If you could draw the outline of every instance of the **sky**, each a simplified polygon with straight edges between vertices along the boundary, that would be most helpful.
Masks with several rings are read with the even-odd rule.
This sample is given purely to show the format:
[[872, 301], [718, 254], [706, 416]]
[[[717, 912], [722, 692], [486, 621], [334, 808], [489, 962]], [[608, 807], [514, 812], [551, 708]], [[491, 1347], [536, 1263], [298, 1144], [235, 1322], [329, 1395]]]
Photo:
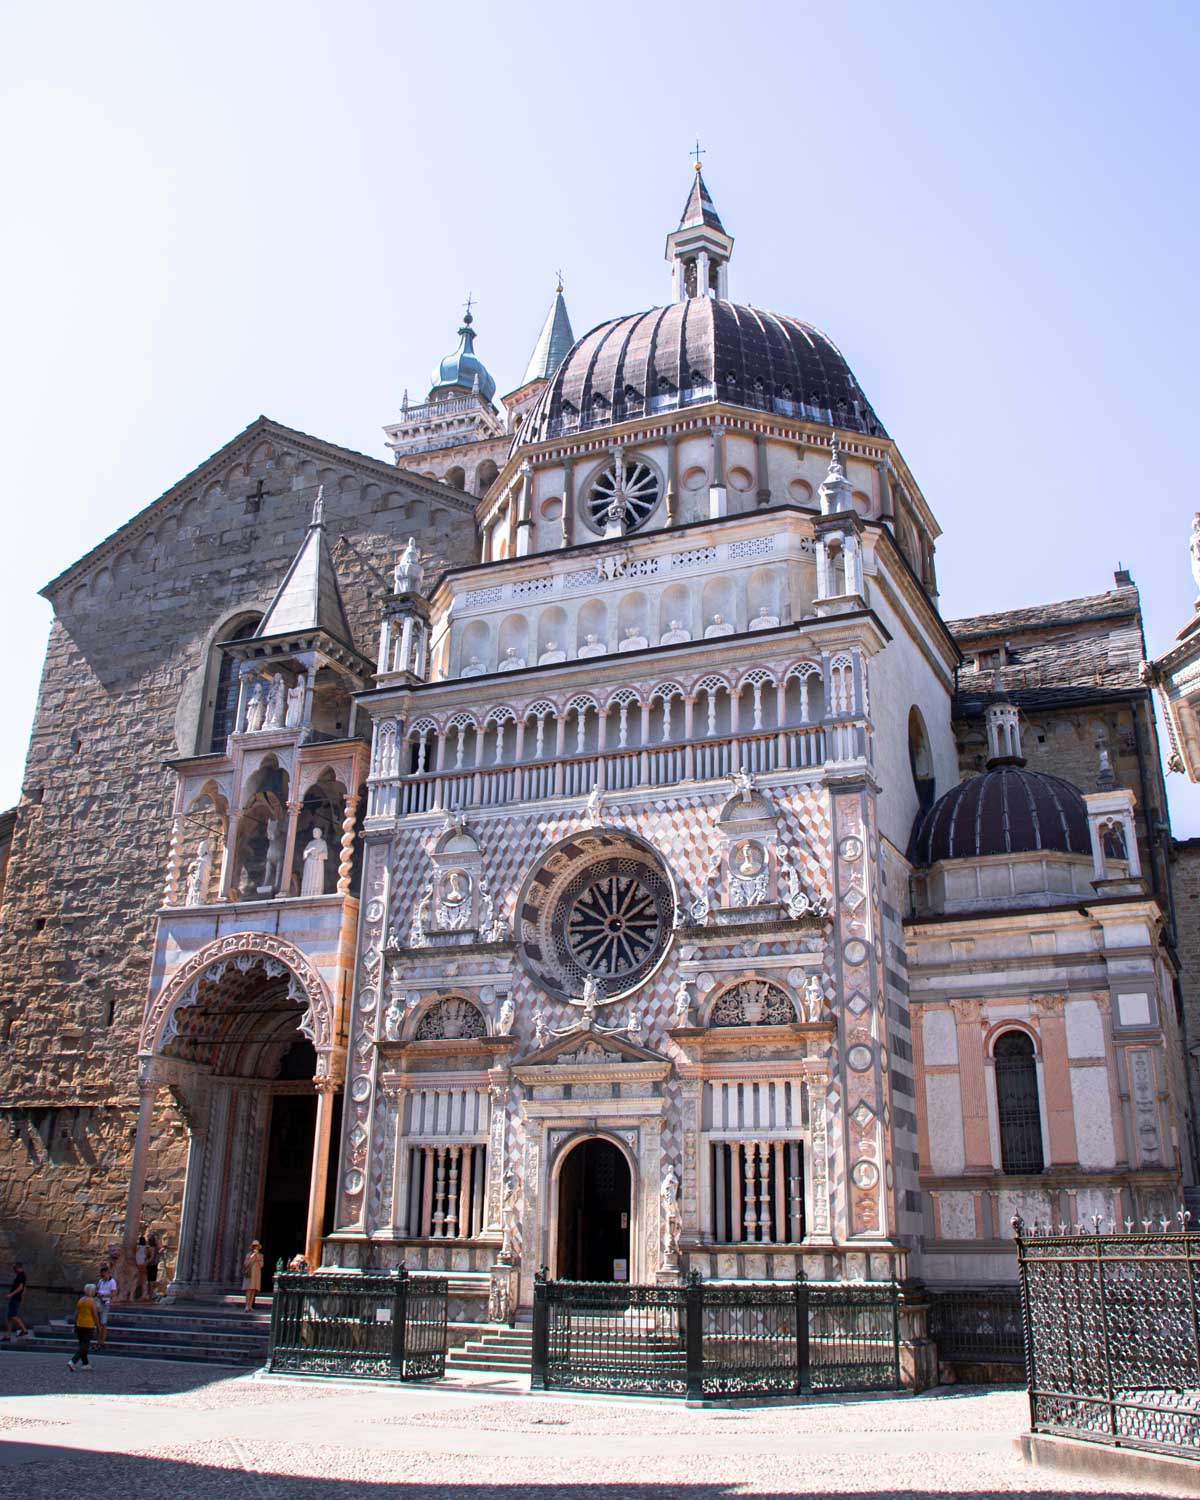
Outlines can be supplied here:
[[[1122, 564], [1140, 585], [1150, 653], [1163, 652], [1193, 611], [1187, 542], [1197, 496], [1194, 365], [1200, 341], [1196, 175], [1200, 4], [1003, 0], [641, 4], [400, 5], [358, 0], [208, 0], [204, 6], [0, 2], [0, 413], [6, 456], [0, 611], [7, 647], [5, 712], [0, 718], [0, 808], [17, 800], [51, 612], [37, 589], [261, 414], [378, 457], [405, 390], [420, 398], [472, 294], [480, 354], [504, 391], [518, 384], [562, 268], [574, 331], [670, 299], [663, 243], [684, 205], [698, 135], [709, 189], [735, 242], [731, 296], [816, 323], [841, 347], [943, 526], [937, 566], [946, 617], [1105, 591]], [[1200, 834], [1200, 789], [1169, 777], [1176, 835]]]

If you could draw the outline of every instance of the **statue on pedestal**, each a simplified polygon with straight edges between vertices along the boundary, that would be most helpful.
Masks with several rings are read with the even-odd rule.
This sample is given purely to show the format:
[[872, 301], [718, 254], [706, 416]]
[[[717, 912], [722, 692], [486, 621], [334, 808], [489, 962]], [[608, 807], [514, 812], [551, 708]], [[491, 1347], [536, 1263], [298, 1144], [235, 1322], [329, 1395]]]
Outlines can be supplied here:
[[272, 729], [284, 727], [287, 703], [287, 693], [286, 682], [282, 673], [273, 674], [268, 692], [265, 726]]
[[516, 1008], [515, 1003], [511, 995], [506, 995], [500, 1007], [496, 1023], [496, 1034], [506, 1036], [511, 1034], [515, 1020]]
[[255, 682], [248, 701], [246, 711], [245, 732], [251, 734], [259, 732], [263, 727], [267, 704], [262, 682]]
[[281, 884], [282, 864], [286, 840], [286, 821], [282, 818], [270, 818], [267, 823], [267, 843], [263, 879], [258, 888], [259, 895], [274, 895]]
[[191, 907], [207, 903], [212, 864], [209, 839], [199, 841], [196, 856], [189, 866], [186, 888], [186, 904]]
[[286, 692], [286, 708], [285, 727], [292, 728], [298, 727], [302, 724], [307, 683], [307, 674], [302, 672], [293, 687]]
[[414, 593], [419, 591], [422, 579], [423, 570], [414, 537], [410, 536], [394, 572], [394, 587], [396, 593]]
[[322, 830], [319, 826], [313, 828], [310, 842], [303, 851], [303, 873], [301, 891], [302, 896], [324, 895], [325, 891], [325, 870], [329, 849]]
[[660, 1194], [662, 1217], [662, 1269], [673, 1270], [678, 1268], [679, 1242], [681, 1227], [681, 1216], [679, 1206], [679, 1182], [673, 1163], [668, 1163], [662, 1182]]

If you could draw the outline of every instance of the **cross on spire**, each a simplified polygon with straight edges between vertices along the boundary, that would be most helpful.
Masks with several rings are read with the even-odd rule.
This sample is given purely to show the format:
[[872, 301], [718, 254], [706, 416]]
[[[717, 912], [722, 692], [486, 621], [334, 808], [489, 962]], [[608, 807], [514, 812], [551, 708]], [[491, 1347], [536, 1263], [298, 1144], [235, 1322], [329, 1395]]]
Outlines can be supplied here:
[[466, 301], [464, 315], [465, 320], [469, 322], [472, 321], [471, 316], [471, 311], [473, 304], [473, 296], [469, 293]]
[[698, 135], [692, 152], [694, 167], [698, 173], [701, 169], [701, 157], [708, 151], [702, 150]]

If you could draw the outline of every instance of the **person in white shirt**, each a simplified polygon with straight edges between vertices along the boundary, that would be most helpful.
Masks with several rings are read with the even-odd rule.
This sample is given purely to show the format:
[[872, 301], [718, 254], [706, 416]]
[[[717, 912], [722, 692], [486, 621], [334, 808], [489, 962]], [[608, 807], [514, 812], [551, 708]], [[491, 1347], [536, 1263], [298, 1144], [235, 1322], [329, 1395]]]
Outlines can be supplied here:
[[105, 1346], [111, 1300], [117, 1295], [118, 1283], [109, 1266], [105, 1264], [100, 1267], [100, 1275], [97, 1287], [97, 1299], [100, 1309], [100, 1325], [98, 1329], [97, 1349], [101, 1349]]

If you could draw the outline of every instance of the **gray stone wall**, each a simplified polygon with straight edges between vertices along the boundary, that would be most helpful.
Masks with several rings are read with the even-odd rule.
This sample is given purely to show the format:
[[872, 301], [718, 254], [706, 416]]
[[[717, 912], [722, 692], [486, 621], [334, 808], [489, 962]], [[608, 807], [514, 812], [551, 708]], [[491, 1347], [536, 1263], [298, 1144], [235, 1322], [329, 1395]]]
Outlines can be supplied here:
[[[174, 778], [164, 761], [194, 751], [203, 720], [210, 642], [220, 621], [245, 608], [265, 608], [302, 540], [319, 484], [324, 484], [325, 516], [357, 645], [372, 660], [387, 572], [410, 532], [437, 565], [470, 563], [477, 555], [473, 517], [462, 497], [392, 468], [260, 421], [49, 589], [55, 610], [0, 913], [0, 1108], [10, 1128], [0, 1131], [0, 1256], [23, 1255], [33, 1283], [74, 1284], [121, 1227], [136, 1113], [136, 1039], [148, 982], [154, 921], [163, 886]], [[187, 1137], [182, 1119], [164, 1094], [155, 1122], [145, 1214], [174, 1244]]]

